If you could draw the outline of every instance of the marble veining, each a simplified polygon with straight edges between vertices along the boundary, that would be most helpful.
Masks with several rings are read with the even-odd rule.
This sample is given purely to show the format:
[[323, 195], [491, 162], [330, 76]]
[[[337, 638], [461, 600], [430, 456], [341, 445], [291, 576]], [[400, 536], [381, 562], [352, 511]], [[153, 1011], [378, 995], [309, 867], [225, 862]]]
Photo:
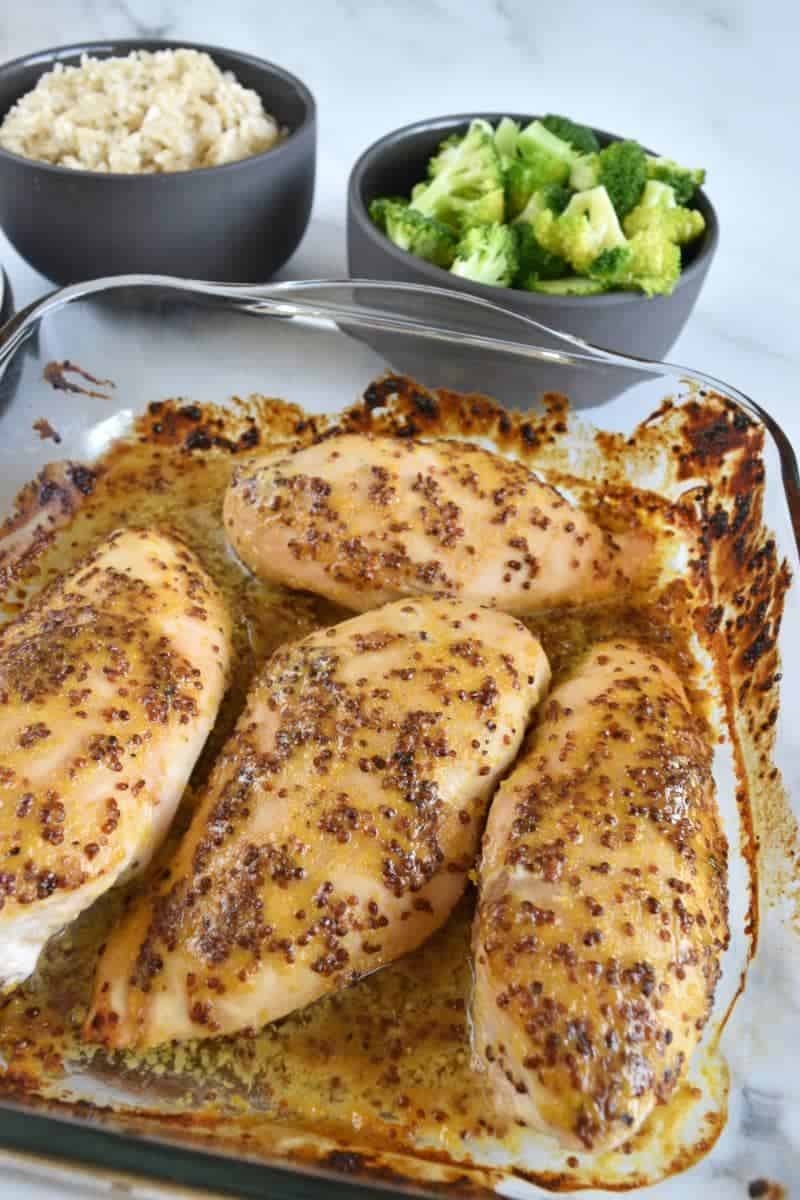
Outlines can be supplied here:
[[[193, 0], [41, 0], [29, 5], [0, 0], [0, 59], [5, 60], [48, 45], [115, 36], [166, 37], [215, 43], [260, 54], [299, 74], [315, 92], [320, 112], [319, 176], [313, 219], [306, 237], [282, 278], [345, 275], [344, 215], [347, 174], [355, 158], [372, 140], [394, 127], [430, 115], [468, 110], [564, 111], [590, 123], [634, 137], [689, 164], [704, 164], [721, 225], [721, 246], [693, 317], [670, 356], [732, 382], [768, 409], [800, 446], [800, 240], [797, 231], [800, 9], [793, 0], [651, 0], [613, 0], [591, 5], [574, 0], [306, 0], [306, 4], [268, 5], [262, 0]], [[677, 1177], [649, 1193], [665, 1200], [744, 1200], [749, 1181], [761, 1176], [800, 1186], [800, 969], [795, 938], [774, 914], [773, 962], [763, 965], [758, 988], [744, 994], [751, 1034], [725, 1046], [738, 1091], [727, 1128], [714, 1151], [689, 1177]], [[23, 1179], [0, 1158], [0, 1200], [44, 1200], [90, 1194], [89, 1183]], [[50, 286], [23, 263], [0, 235], [0, 253], [20, 308]], [[753, 1060], [786, 1062], [781, 1072], [751, 1070]]]

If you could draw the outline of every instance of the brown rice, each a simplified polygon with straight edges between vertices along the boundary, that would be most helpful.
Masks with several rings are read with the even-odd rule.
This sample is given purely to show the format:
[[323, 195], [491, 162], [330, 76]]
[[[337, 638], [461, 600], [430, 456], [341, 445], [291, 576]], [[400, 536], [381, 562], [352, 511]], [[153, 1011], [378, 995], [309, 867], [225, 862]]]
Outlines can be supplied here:
[[133, 52], [126, 56], [98, 60], [84, 55], [78, 68], [59, 64], [40, 78], [34, 89], [22, 97], [8, 113], [0, 126], [0, 147], [27, 158], [76, 169], [130, 174], [172, 172], [233, 162], [265, 151], [277, 142], [281, 132], [255, 92], [242, 86], [231, 72], [223, 72], [206, 53], [188, 49]]

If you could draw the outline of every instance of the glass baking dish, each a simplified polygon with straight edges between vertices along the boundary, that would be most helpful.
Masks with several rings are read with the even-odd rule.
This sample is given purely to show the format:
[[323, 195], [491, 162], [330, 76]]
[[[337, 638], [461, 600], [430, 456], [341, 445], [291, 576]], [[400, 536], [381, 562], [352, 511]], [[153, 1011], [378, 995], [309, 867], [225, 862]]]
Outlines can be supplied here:
[[[800, 487], [793, 449], [771, 418], [743, 394], [696, 371], [625, 358], [539, 326], [492, 304], [432, 288], [363, 282], [311, 281], [252, 289], [133, 275], [66, 288], [29, 307], [0, 331], [0, 519], [8, 513], [20, 488], [54, 457], [90, 463], [127, 432], [151, 402], [171, 398], [203, 405], [258, 394], [288, 399], [310, 414], [334, 414], [358, 402], [374, 379], [407, 373], [424, 388], [488, 394], [531, 415], [516, 422], [523, 440], [538, 418], [543, 393], [555, 390], [576, 396], [582, 412], [564, 434], [564, 453], [586, 468], [586, 438], [665, 426], [663, 445], [651, 440], [650, 485], [655, 489], [672, 415], [713, 401], [725, 428], [696, 427], [694, 470], [671, 482], [670, 501], [716, 474], [723, 482], [727, 432], [745, 430], [763, 465], [763, 512], [775, 543], [761, 546], [771, 561], [797, 572], [800, 529]], [[681, 1175], [678, 1154], [668, 1176], [652, 1187], [654, 1197], [729, 1196], [766, 1195], [769, 1182], [800, 1189], [800, 1045], [794, 1033], [800, 1009], [800, 942], [795, 926], [796, 856], [800, 851], [794, 818], [800, 814], [800, 725], [791, 719], [796, 679], [791, 671], [762, 685], [781, 696], [777, 713], [770, 717], [770, 762], [781, 774], [768, 798], [751, 795], [752, 845], [758, 848], [758, 947], [743, 929], [754, 915], [748, 904], [746, 871], [734, 864], [731, 875], [733, 941], [717, 1013], [719, 1051], [730, 1073], [727, 1123], [709, 1153]], [[101, 1111], [90, 1104], [50, 1105], [17, 1095], [0, 1098], [0, 1142], [4, 1160], [29, 1170], [92, 1169], [94, 1180], [137, 1179], [240, 1196], [299, 1197], [422, 1193], [533, 1195], [539, 1190], [515, 1173], [429, 1157], [427, 1173], [391, 1155], [370, 1157], [368, 1147], [329, 1147], [313, 1161], [306, 1155], [287, 1155], [232, 1148], [217, 1131], [213, 1136], [149, 1114]], [[784, 602], [779, 647], [784, 665], [796, 661], [800, 652], [800, 604], [791, 586]], [[734, 783], [726, 750], [715, 761], [718, 792], [733, 795]], [[749, 834], [731, 801], [728, 834], [740, 851]], [[586, 1181], [551, 1174], [538, 1180], [562, 1191], [587, 1187]], [[630, 1187], [642, 1177], [632, 1168], [592, 1194]], [[481, 401], [462, 402], [474, 434], [481, 435]], [[742, 995], [726, 1016], [752, 951]], [[430, 406], [420, 402], [418, 417], [424, 435]], [[747, 711], [731, 714], [743, 726]], [[777, 619], [766, 632], [777, 639]]]

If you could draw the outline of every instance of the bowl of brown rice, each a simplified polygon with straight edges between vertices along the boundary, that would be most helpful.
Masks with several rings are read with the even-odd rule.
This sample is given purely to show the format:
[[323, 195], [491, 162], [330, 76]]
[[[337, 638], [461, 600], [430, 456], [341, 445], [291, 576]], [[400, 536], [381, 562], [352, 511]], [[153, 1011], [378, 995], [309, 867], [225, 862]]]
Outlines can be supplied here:
[[120, 273], [159, 273], [230, 282], [256, 282], [268, 279], [293, 253], [306, 230], [313, 197], [316, 151], [316, 116], [313, 95], [299, 79], [266, 60], [213, 46], [146, 40], [121, 40], [66, 46], [30, 55], [0, 66], [0, 226], [20, 254], [35, 268], [60, 284]]

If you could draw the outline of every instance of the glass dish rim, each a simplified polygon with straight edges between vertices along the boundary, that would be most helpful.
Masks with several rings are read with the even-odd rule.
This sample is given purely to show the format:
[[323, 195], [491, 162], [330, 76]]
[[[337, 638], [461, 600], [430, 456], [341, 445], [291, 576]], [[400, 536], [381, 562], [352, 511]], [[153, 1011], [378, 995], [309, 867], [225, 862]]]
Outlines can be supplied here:
[[[346, 320], [348, 325], [381, 330], [460, 344], [476, 349], [564, 365], [616, 367], [666, 378], [690, 378], [731, 400], [766, 428], [778, 452], [784, 491], [798, 554], [800, 550], [800, 469], [794, 448], [779, 422], [754, 399], [731, 384], [702, 371], [671, 362], [645, 358], [607, 348], [545, 324], [483, 297], [424, 284], [355, 278], [320, 278], [256, 285], [220, 283], [145, 273], [107, 276], [55, 289], [14, 314], [0, 329], [0, 375], [19, 346], [47, 313], [77, 300], [124, 288], [162, 288], [224, 301], [233, 308], [268, 316], [299, 317]], [[479, 318], [480, 312], [517, 325], [521, 336], [533, 334], [550, 338], [570, 348], [557, 351], [529, 342], [471, 334], [405, 317], [375, 312], [356, 302], [335, 305], [309, 302], [303, 293], [318, 293], [328, 289], [356, 289], [360, 287], [396, 296], [437, 297]]]
[[[688, 378], [717, 392], [766, 428], [777, 451], [792, 533], [800, 555], [800, 473], [795, 452], [780, 424], [750, 396], [711, 375], [681, 365], [622, 354], [560, 331], [485, 299], [426, 285], [350, 278], [291, 280], [265, 285], [222, 284], [159, 275], [135, 274], [106, 277], [52, 290], [14, 315], [0, 330], [0, 376], [44, 317], [68, 304], [122, 289], [163, 289], [221, 302], [222, 308], [262, 316], [332, 321], [456, 344], [488, 352], [570, 366], [619, 368], [668, 379]], [[340, 1170], [300, 1162], [250, 1159], [220, 1146], [195, 1145], [171, 1139], [166, 1131], [124, 1131], [104, 1122], [83, 1121], [70, 1112], [57, 1112], [58, 1104], [38, 1111], [0, 1096], [0, 1146], [13, 1166], [16, 1155], [24, 1172], [26, 1158], [39, 1159], [43, 1165], [64, 1169], [70, 1167], [141, 1177], [168, 1189], [179, 1187], [254, 1198], [273, 1188], [276, 1196], [299, 1200], [300, 1196], [375, 1198], [387, 1195], [433, 1195], [424, 1182], [357, 1175], [350, 1179]], [[515, 324], [520, 340], [469, 333], [444, 325], [377, 310], [355, 301], [331, 304], [324, 299], [325, 289], [355, 292], [359, 287], [387, 294], [387, 300], [413, 295], [452, 302], [479, 323], [482, 312]], [[558, 351], [523, 339], [532, 335], [551, 337], [567, 348]]]

